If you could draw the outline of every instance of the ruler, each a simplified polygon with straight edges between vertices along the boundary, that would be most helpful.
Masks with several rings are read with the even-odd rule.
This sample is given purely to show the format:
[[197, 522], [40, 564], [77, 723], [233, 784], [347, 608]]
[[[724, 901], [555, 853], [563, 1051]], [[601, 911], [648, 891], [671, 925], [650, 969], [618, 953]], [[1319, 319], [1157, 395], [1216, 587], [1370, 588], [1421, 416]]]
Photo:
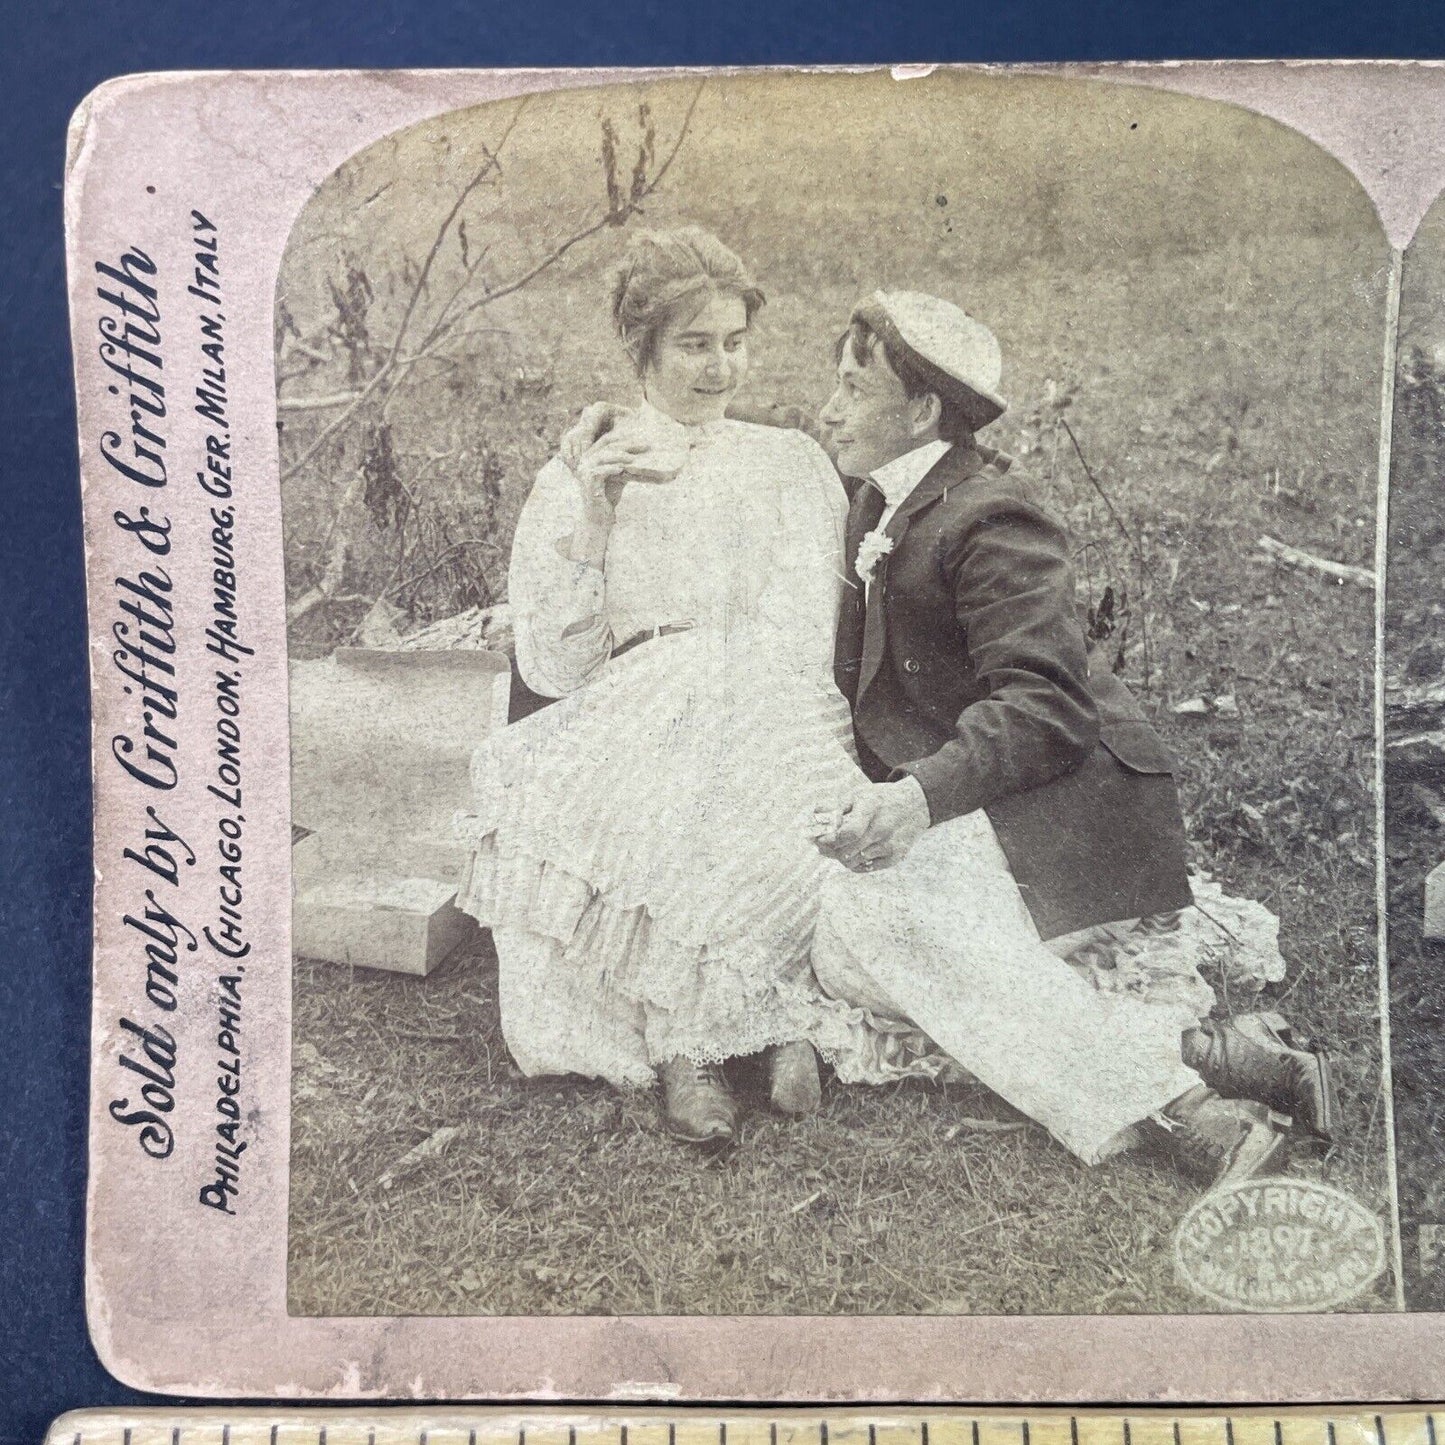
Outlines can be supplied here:
[[1445, 1445], [1445, 1411], [1426, 1406], [1333, 1409], [1308, 1407], [1282, 1409], [1078, 1411], [1044, 1409], [977, 1413], [948, 1408], [918, 1410], [749, 1408], [726, 1411], [659, 1407], [592, 1410], [382, 1407], [370, 1405], [292, 1411], [271, 1408], [157, 1409], [76, 1412], [60, 1417], [49, 1430], [46, 1445]]

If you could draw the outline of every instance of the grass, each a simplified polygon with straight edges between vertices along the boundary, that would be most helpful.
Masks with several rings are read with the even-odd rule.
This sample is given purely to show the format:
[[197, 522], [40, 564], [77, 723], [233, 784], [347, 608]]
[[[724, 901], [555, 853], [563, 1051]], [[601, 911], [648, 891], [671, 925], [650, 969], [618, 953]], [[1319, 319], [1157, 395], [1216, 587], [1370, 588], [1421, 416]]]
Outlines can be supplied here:
[[[986, 1130], [980, 1122], [1011, 1115], [981, 1089], [905, 1084], [877, 1090], [831, 1086], [817, 1116], [791, 1123], [766, 1112], [757, 1068], [737, 1068], [740, 1091], [751, 1106], [740, 1144], [726, 1159], [711, 1159], [664, 1134], [652, 1099], [577, 1080], [523, 1080], [509, 1061], [500, 1034], [493, 957], [485, 945], [419, 981], [298, 963], [291, 1310], [309, 1314], [751, 1314], [1078, 1313], [1189, 1310], [1198, 1304], [1172, 1277], [1170, 1232], [1194, 1194], [1169, 1167], [1131, 1156], [1086, 1172], [1035, 1127]], [[381, 1176], [438, 1126], [462, 1128], [446, 1154], [383, 1186]], [[1350, 1181], [1350, 1169], [1335, 1159], [1322, 1177]]]
[[[1421, 1238], [1420, 1226], [1445, 1224], [1445, 1102], [1439, 1083], [1440, 1041], [1445, 1035], [1445, 945], [1425, 940], [1421, 931], [1425, 876], [1445, 857], [1440, 821], [1419, 785], [1437, 792], [1445, 788], [1445, 751], [1433, 768], [1393, 761], [1387, 750], [1385, 799], [1387, 908], [1391, 989], [1392, 1059], [1404, 1277], [1410, 1307], [1423, 1310], [1445, 1310], [1445, 1255], [1432, 1259]], [[1400, 370], [1392, 476], [1386, 623], [1386, 739], [1408, 732], [1390, 704], [1403, 686], [1426, 687], [1445, 681], [1445, 653], [1440, 642], [1445, 608], [1440, 581], [1445, 562], [1445, 526], [1438, 503], [1439, 480], [1445, 460], [1445, 374], [1421, 352], [1405, 352]]]
[[[831, 339], [856, 296], [880, 283], [967, 294], [1003, 338], [1011, 413], [987, 439], [1014, 452], [1076, 539], [1081, 609], [1113, 586], [1123, 617], [1106, 644], [1177, 754], [1185, 816], [1201, 867], [1278, 913], [1288, 976], [1266, 999], [1333, 1047], [1342, 1095], [1339, 1144], [1321, 1164], [1296, 1165], [1389, 1214], [1373, 887], [1373, 600], [1367, 591], [1280, 569], [1255, 547], [1262, 532], [1326, 557], [1371, 564], [1384, 241], [1354, 185], [1289, 132], [1140, 92], [1082, 105], [1049, 88], [1050, 147], [1032, 152], [1006, 106], [969, 97], [969, 145], [939, 150], [933, 124], [900, 108], [861, 140], [857, 87], [822, 80], [806, 126], [779, 126], [737, 165], [737, 116], [722, 89], [698, 107], [698, 127], [648, 222], [709, 222], [756, 261], [769, 291], [748, 400], [815, 408], [827, 391]], [[818, 1116], [788, 1124], [755, 1107], [731, 1156], [708, 1161], [661, 1132], [653, 1100], [573, 1079], [524, 1081], [511, 1066], [499, 1033], [494, 961], [485, 942], [422, 981], [295, 961], [290, 1309], [303, 1314], [1141, 1312], [1199, 1308], [1172, 1275], [1171, 1234], [1198, 1192], [1169, 1168], [1132, 1155], [1086, 1171], [1036, 1128], [978, 1128], [1008, 1111], [980, 1090], [910, 1085], [880, 1090], [829, 1088]], [[416, 488], [481, 529], [483, 583], [496, 596], [511, 526], [531, 478], [580, 404], [630, 390], [599, 303], [616, 245], [581, 251], [507, 305], [505, 345], [487, 337], [443, 374], [420, 377], [391, 409], [399, 461]], [[347, 164], [297, 225], [279, 293], [308, 337], [324, 312], [339, 245], [381, 283], [469, 139], [493, 124], [481, 119], [432, 124]], [[340, 447], [325, 466], [288, 484], [284, 504], [289, 592], [311, 586], [351, 455]], [[396, 567], [394, 538], [379, 527], [352, 555], [347, 589], [371, 596]], [[314, 615], [290, 639], [298, 653], [346, 641], [365, 602]], [[461, 1130], [449, 1147], [383, 1187], [385, 1173], [441, 1126]], [[1111, 136], [1156, 146], [1150, 165], [1109, 172]], [[1130, 536], [1124, 539], [1061, 431], [1065, 418]], [[520, 174], [567, 173], [542, 128]], [[1181, 716], [1179, 702], [1229, 695], [1238, 715]], [[290, 420], [282, 455], [299, 454], [321, 422]], [[1350, 1308], [1389, 1308], [1394, 1285], [1386, 1279]], [[535, 221], [532, 200], [505, 211], [519, 229]], [[483, 462], [497, 489], [480, 501], [475, 478]], [[802, 168], [830, 180], [801, 190], [790, 181]], [[582, 201], [537, 182], [560, 210]]]
[[[296, 961], [290, 1307], [299, 1313], [996, 1313], [1164, 1311], [1199, 1307], [1172, 1277], [1170, 1234], [1198, 1192], [1169, 1168], [1131, 1156], [1087, 1172], [1039, 1131], [981, 1132], [966, 1121], [1007, 1112], [978, 1091], [920, 1086], [829, 1091], [820, 1115], [795, 1125], [753, 1111], [741, 1146], [726, 1161], [707, 1161], [661, 1133], [653, 1101], [577, 1080], [522, 1080], [509, 1062], [499, 1031], [494, 961], [487, 947], [454, 958], [423, 982]], [[1271, 995], [1291, 1017], [1333, 1044], [1341, 1090], [1340, 1144], [1316, 1173], [1383, 1214], [1387, 1211], [1372, 896], [1368, 597], [1305, 576], [1280, 573], [1202, 532], [1177, 577], [1181, 600], [1155, 638], [1167, 690], [1153, 707], [1180, 759], [1185, 805], [1198, 856], [1231, 888], [1279, 912], [1289, 976]], [[379, 1178], [439, 1126], [463, 1129], [448, 1152], [384, 1189]], [[1175, 718], [1166, 700], [1229, 690], [1241, 700], [1239, 720]], [[1208, 597], [1227, 558], [1230, 600], [1199, 609], [1190, 598]], [[1387, 1305], [1385, 1283], [1364, 1306]]]

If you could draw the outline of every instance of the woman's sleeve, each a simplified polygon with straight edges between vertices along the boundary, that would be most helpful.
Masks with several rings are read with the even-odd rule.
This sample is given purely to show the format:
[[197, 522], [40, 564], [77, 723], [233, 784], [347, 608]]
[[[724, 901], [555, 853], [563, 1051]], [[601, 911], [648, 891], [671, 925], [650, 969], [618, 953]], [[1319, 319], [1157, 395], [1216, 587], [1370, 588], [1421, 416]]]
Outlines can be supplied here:
[[838, 609], [844, 580], [842, 555], [848, 503], [838, 472], [821, 447], [804, 433], [792, 431], [778, 497], [768, 576], [759, 599], [760, 623], [773, 636], [776, 653], [801, 671], [831, 673]]
[[554, 458], [543, 468], [521, 512], [514, 536], [508, 579], [519, 673], [530, 690], [545, 696], [562, 697], [584, 686], [611, 656], [612, 637], [605, 613], [605, 577], [601, 569], [571, 560], [566, 554], [567, 542], [580, 520], [580, 494], [575, 479], [562, 460]]

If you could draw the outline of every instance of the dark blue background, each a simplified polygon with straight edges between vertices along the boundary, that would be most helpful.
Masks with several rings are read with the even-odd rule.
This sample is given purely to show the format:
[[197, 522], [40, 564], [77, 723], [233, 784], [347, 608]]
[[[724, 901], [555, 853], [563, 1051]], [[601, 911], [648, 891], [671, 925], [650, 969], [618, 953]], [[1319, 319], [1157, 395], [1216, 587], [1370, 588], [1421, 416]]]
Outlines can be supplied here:
[[1445, 8], [1435, 0], [1409, 7], [1331, 0], [1172, 4], [1164, 0], [1081, 3], [892, 3], [888, 0], [608, 0], [604, 3], [407, 4], [404, 0], [180, 4], [159, 2], [7, 5], [0, 80], [7, 118], [0, 140], [3, 324], [0, 328], [0, 747], [0, 1028], [0, 1445], [38, 1441], [49, 1418], [65, 1409], [140, 1399], [105, 1376], [87, 1341], [82, 1302], [85, 1100], [88, 1042], [90, 827], [81, 535], [63, 275], [61, 184], [64, 126], [82, 95], [106, 77], [137, 70], [248, 67], [480, 66], [1251, 57], [1445, 57]]

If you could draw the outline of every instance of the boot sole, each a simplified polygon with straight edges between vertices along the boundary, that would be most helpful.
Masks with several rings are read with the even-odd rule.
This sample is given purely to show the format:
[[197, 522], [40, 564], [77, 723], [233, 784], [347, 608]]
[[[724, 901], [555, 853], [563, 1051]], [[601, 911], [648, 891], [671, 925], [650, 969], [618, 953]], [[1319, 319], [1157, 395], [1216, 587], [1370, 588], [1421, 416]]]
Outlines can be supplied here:
[[702, 1148], [723, 1149], [736, 1142], [736, 1128], [701, 1135], [667, 1119], [664, 1126], [669, 1136], [679, 1141]]
[[1305, 1126], [1309, 1135], [1327, 1147], [1332, 1144], [1336, 1117], [1336, 1098], [1332, 1065], [1328, 1055], [1321, 1051], [1316, 1053], [1320, 1103], [1320, 1118], [1317, 1124]]
[[1244, 1168], [1239, 1168], [1233, 1160], [1224, 1172], [1209, 1187], [1209, 1191], [1249, 1181], [1258, 1178], [1279, 1161], [1282, 1154], [1287, 1152], [1289, 1144], [1288, 1136], [1269, 1125], [1274, 1138], [1269, 1148], [1263, 1151]]

